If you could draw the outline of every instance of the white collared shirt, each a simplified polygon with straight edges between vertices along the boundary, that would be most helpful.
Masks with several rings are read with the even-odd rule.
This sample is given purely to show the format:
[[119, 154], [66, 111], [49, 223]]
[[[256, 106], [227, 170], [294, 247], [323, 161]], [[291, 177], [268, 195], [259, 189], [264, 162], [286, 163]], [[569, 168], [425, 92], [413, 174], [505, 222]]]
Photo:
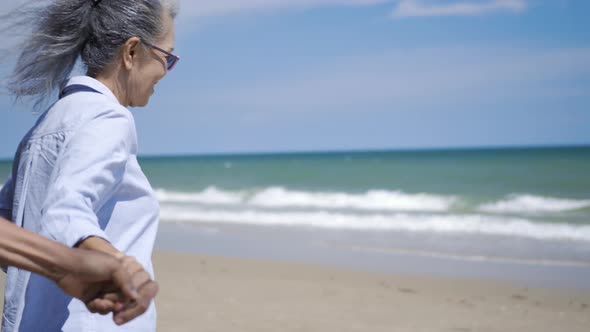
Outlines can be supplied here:
[[[98, 80], [85, 76], [71, 78], [67, 85], [85, 85], [99, 92], [80, 92], [65, 97], [57, 102], [43, 115], [19, 145], [11, 177], [0, 192], [0, 214], [20, 226], [71, 247], [88, 237], [97, 236], [107, 240], [120, 251], [135, 257], [153, 277], [151, 258], [159, 217], [159, 205], [152, 189], [137, 161], [137, 142], [135, 124], [131, 112], [121, 105], [111, 91]], [[10, 267], [7, 274], [2, 331], [48, 332], [59, 331], [156, 331], [154, 303], [145, 314], [120, 328], [114, 324], [111, 315], [105, 316], [89, 313], [83, 303], [66, 295], [51, 281], [26, 271]]]

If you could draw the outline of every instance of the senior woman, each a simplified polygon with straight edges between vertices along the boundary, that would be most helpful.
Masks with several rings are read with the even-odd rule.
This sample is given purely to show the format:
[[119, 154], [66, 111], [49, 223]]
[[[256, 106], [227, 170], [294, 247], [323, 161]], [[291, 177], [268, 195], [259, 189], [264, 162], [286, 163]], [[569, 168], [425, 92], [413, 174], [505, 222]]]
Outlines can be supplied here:
[[[154, 87], [180, 59], [173, 54], [175, 6], [173, 0], [55, 0], [38, 13], [31, 36], [25, 42], [8, 87], [17, 98], [30, 97], [43, 100], [59, 89], [59, 99], [41, 116], [36, 124], [23, 139], [16, 152], [12, 175], [4, 186], [0, 198], [0, 210], [7, 211], [5, 216], [20, 226], [69, 246], [100, 251], [117, 256], [123, 254], [135, 257], [153, 277], [151, 255], [158, 224], [159, 204], [137, 161], [137, 140], [133, 116], [126, 107], [146, 106], [154, 91]], [[156, 312], [153, 305], [140, 317], [123, 326], [117, 326], [111, 318], [89, 313], [83, 303], [66, 295], [49, 279], [15, 268], [8, 268], [2, 328], [4, 332], [19, 331], [155, 331]], [[87, 70], [87, 75], [68, 79], [79, 57]]]

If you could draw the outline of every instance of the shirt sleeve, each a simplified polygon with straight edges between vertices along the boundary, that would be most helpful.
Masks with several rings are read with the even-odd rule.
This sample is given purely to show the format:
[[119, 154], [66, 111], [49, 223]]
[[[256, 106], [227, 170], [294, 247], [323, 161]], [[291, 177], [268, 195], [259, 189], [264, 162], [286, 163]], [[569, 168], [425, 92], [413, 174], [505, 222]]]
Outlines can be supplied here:
[[71, 247], [88, 238], [94, 236], [103, 238], [109, 241], [104, 231], [109, 220], [98, 220], [97, 212], [111, 197], [121, 183], [132, 148], [135, 144], [135, 129], [132, 115], [126, 110], [111, 110], [102, 112], [83, 125], [69, 138], [52, 174], [45, 202], [43, 204], [41, 226], [44, 233], [51, 238]]
[[[13, 182], [11, 177], [9, 177], [2, 187], [0, 191], [0, 217], [9, 220], [7, 221], [12, 221], [13, 196], [14, 192], [13, 186]], [[1, 264], [0, 268], [2, 271], [7, 272], [7, 266]]]
[[5, 182], [0, 192], [0, 216], [10, 221], [12, 221], [13, 198], [14, 192], [13, 186], [13, 182], [11, 177]]

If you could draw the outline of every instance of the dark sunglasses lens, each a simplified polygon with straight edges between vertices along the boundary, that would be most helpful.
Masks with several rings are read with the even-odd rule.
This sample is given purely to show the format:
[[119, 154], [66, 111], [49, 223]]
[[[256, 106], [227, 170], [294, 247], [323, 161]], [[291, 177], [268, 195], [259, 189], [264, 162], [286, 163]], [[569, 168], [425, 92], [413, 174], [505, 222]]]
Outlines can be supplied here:
[[174, 67], [176, 60], [177, 59], [173, 56], [167, 56], [166, 58], [167, 62], [167, 66], [168, 70], [172, 69]]

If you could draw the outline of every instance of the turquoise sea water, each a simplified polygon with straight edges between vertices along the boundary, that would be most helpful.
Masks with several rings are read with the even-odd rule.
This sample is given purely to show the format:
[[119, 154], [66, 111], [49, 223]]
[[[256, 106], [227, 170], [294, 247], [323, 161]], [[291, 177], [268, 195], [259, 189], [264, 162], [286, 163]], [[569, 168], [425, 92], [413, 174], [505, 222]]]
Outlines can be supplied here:
[[[162, 157], [141, 158], [140, 163], [156, 191], [161, 204], [162, 234], [160, 243], [167, 242], [171, 248], [192, 243], [195, 251], [215, 254], [257, 252], [262, 256], [282, 252], [287, 256], [293, 254], [295, 247], [302, 246], [300, 257], [319, 257], [320, 252], [347, 252], [339, 256], [343, 262], [361, 252], [371, 252], [387, 256], [378, 264], [387, 265], [393, 255], [408, 254], [424, 257], [477, 262], [481, 261], [556, 266], [564, 277], [584, 275], [579, 283], [589, 287], [590, 265], [590, 147], [555, 148], [358, 152]], [[0, 177], [9, 174], [10, 164], [0, 162]], [[455, 270], [447, 261], [442, 269]], [[435, 264], [429, 261], [424, 266], [429, 268]], [[365, 255], [359, 262], [369, 260]]]
[[[162, 205], [162, 219], [166, 221], [210, 222], [331, 228], [339, 229], [482, 234], [536, 238], [590, 241], [590, 147], [556, 148], [404, 151], [318, 153], [141, 158], [141, 165], [157, 192]], [[8, 175], [10, 164], [0, 162], [0, 176]]]
[[590, 147], [566, 148], [409, 151], [407, 151], [256, 155], [160, 158], [143, 158], [142, 164], [155, 187], [193, 191], [215, 186], [230, 190], [282, 186], [293, 190], [360, 193], [375, 189], [398, 190], [410, 193], [420, 192], [449, 195], [460, 195], [477, 199], [491, 199], [514, 193], [526, 193], [535, 195], [585, 199], [590, 198], [590, 179], [587, 175], [590, 164]]
[[284, 225], [341, 229], [478, 234], [524, 237], [549, 240], [556, 239], [590, 241], [590, 147], [562, 148], [361, 152], [157, 158], [145, 158], [140, 162], [162, 201], [162, 219], [196, 223], [202, 221], [243, 224]]

